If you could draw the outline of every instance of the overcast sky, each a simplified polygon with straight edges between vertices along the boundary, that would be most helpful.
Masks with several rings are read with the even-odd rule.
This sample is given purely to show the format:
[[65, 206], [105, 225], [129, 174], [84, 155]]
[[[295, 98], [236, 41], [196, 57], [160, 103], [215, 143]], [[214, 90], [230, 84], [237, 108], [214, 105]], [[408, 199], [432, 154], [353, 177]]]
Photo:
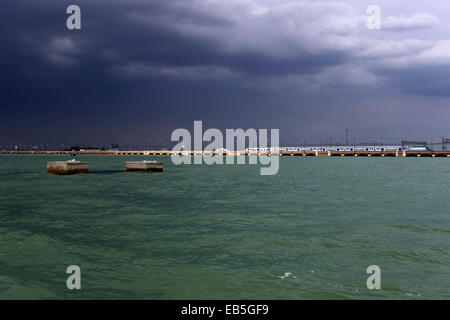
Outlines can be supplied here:
[[[241, 0], [81, 0], [75, 2], [58, 0], [5, 0], [0, 11], [1, 70], [0, 85], [0, 144], [71, 143], [88, 143], [155, 144], [169, 141], [171, 132], [177, 128], [192, 128], [194, 120], [203, 120], [204, 128], [279, 128], [282, 144], [345, 140], [345, 128], [350, 128], [350, 139], [369, 140], [399, 141], [403, 138], [436, 140], [442, 136], [450, 136], [450, 7], [447, 0], [370, 0], [327, 1]], [[75, 3], [81, 7], [82, 30], [68, 30], [66, 26], [66, 7]], [[368, 30], [366, 8], [373, 3], [381, 8], [381, 30]]]

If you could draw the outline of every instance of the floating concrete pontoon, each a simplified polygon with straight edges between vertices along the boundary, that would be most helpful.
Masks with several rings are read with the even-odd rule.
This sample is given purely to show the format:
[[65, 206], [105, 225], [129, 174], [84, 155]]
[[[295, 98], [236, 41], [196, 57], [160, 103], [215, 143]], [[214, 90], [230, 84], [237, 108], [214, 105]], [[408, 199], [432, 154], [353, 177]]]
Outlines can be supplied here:
[[65, 161], [61, 161], [47, 162], [47, 173], [64, 174], [68, 174], [87, 173], [88, 171], [88, 162], [83, 162], [77, 161], [73, 159], [74, 160]]
[[145, 161], [133, 162], [126, 162], [126, 170], [129, 171], [163, 171], [163, 162], [151, 161], [143, 160]]

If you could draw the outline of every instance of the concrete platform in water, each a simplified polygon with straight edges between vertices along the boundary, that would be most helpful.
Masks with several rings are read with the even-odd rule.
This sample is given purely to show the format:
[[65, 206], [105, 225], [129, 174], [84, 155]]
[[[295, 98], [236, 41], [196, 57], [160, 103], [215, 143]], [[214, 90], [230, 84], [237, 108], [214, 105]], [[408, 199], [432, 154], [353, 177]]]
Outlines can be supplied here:
[[59, 161], [47, 162], [47, 173], [62, 174], [71, 174], [84, 173], [88, 173], [88, 162], [82, 162], [74, 160], [71, 160], [67, 161]]
[[145, 161], [129, 162], [125, 162], [127, 172], [128, 171], [159, 171], [159, 172], [163, 171], [163, 162], [152, 161], [148, 161], [144, 160]]

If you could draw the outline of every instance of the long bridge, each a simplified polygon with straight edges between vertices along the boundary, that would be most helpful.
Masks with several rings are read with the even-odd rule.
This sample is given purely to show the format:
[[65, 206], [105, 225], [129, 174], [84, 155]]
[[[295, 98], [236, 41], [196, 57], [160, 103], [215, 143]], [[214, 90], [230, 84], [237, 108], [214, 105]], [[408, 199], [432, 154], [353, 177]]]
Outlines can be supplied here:
[[234, 151], [230, 152], [222, 151], [218, 152], [212, 151], [182, 151], [154, 150], [114, 151], [91, 151], [88, 150], [84, 151], [0, 151], [0, 154], [37, 155], [69, 155], [73, 156], [78, 155], [138, 155], [147, 156], [151, 155], [158, 156], [169, 156], [173, 154], [184, 155], [229, 155], [233, 156], [244, 155], [254, 155], [305, 156], [330, 157], [340, 156], [367, 157], [450, 157], [450, 150], [443, 150], [435, 151], [431, 150], [421, 151], [413, 151], [409, 150], [399, 151], [322, 151], [318, 150], [302, 151], [280, 151], [276, 152], [266, 151]]

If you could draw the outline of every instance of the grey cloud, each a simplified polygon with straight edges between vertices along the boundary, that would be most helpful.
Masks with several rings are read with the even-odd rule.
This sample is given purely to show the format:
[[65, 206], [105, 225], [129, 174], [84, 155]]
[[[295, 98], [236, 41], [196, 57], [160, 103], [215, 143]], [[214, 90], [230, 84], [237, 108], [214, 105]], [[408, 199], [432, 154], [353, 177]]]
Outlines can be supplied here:
[[[411, 38], [401, 39], [386, 39], [363, 31], [366, 17], [355, 10], [351, 5], [341, 2], [327, 2], [298, 1], [269, 4], [260, 4], [256, 1], [234, 1], [200, 1], [193, 4], [188, 1], [177, 1], [168, 5], [161, 4], [166, 13], [160, 17], [155, 17], [153, 13], [146, 11], [130, 16], [132, 20], [150, 28], [155, 26], [174, 35], [208, 44], [208, 57], [203, 63], [222, 66], [251, 77], [267, 77], [276, 79], [281, 76], [304, 75], [299, 82], [314, 81], [308, 86], [319, 87], [330, 85], [330, 78], [337, 85], [347, 86], [353, 84], [373, 86], [381, 84], [381, 80], [391, 74], [372, 73], [373, 67], [380, 60], [387, 64], [390, 58], [407, 66], [410, 56], [423, 53], [437, 44], [435, 42]], [[408, 16], [390, 16], [383, 21], [382, 30], [414, 30], [438, 25], [439, 21], [435, 16], [429, 13], [420, 13]], [[334, 77], [335, 71], [350, 65], [352, 71], [344, 78]], [[185, 59], [186, 67], [193, 67], [191, 60]], [[217, 19], [220, 23], [208, 23], [212, 18]], [[174, 67], [169, 63], [163, 67], [169, 69]], [[361, 81], [360, 74], [366, 75], [361, 79], [367, 81]], [[405, 84], [411, 85], [409, 79]]]
[[[445, 34], [437, 34], [434, 39], [421, 38], [409, 31], [432, 24], [428, 18], [391, 21], [391, 28], [401, 28], [404, 32], [370, 32], [365, 27], [365, 12], [349, 2], [289, 1], [208, 1], [116, 0], [78, 1], [82, 11], [82, 31], [70, 32], [65, 27], [65, 8], [71, 3], [57, 0], [39, 1], [8, 2], [8, 9], [0, 12], [0, 37], [2, 42], [0, 92], [3, 98], [1, 116], [4, 122], [0, 133], [25, 132], [42, 122], [50, 136], [61, 128], [68, 128], [107, 137], [115, 137], [119, 128], [131, 137], [138, 136], [150, 126], [154, 136], [166, 136], [170, 129], [201, 118], [215, 125], [270, 126], [297, 128], [297, 119], [303, 118], [304, 134], [321, 134], [311, 128], [324, 126], [339, 127], [359, 121], [361, 128], [371, 125], [358, 105], [362, 96], [373, 99], [388, 92], [392, 95], [391, 106], [397, 95], [409, 94], [441, 97], [450, 96], [446, 89], [450, 77], [445, 71], [448, 66], [450, 49]], [[401, 125], [402, 118], [396, 113], [394, 119]], [[27, 113], [28, 119], [19, 121]]]
[[394, 31], [401, 31], [421, 29], [431, 28], [439, 25], [440, 23], [439, 19], [434, 15], [427, 12], [422, 12], [424, 13], [419, 13], [409, 16], [402, 15], [398, 16], [390, 16], [386, 18], [382, 21], [381, 30]]
[[235, 72], [228, 68], [213, 66], [179, 67], [175, 67], [155, 66], [137, 63], [133, 63], [125, 65], [113, 67], [112, 72], [118, 76], [122, 76], [134, 78], [144, 78], [148, 77], [155, 78], [162, 78], [178, 80], [189, 80], [193, 81], [200, 80], [206, 80], [223, 79], [236, 78], [240, 76], [240, 74]]

